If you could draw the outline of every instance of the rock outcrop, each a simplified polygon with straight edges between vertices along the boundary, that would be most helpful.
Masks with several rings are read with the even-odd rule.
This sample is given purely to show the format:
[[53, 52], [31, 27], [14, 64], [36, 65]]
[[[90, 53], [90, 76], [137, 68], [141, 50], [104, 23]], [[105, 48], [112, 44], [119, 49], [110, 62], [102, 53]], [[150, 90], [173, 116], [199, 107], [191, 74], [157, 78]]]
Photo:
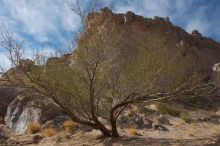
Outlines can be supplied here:
[[[199, 71], [210, 70], [214, 63], [220, 62], [220, 44], [209, 38], [205, 37], [200, 33], [196, 29], [190, 34], [185, 31], [181, 28], [173, 25], [168, 18], [163, 18], [156, 16], [154, 19], [136, 15], [132, 12], [128, 12], [124, 14], [115, 14], [107, 8], [103, 8], [100, 13], [92, 13], [88, 15], [88, 26], [85, 33], [90, 37], [86, 38], [82, 35], [78, 42], [87, 40], [92, 38], [92, 36], [98, 34], [103, 35], [108, 34], [109, 39], [117, 40], [115, 39], [120, 38], [120, 43], [117, 47], [118, 50], [120, 50], [120, 54], [116, 60], [123, 64], [123, 62], [130, 58], [137, 56], [138, 48], [143, 48], [147, 50], [166, 50], [171, 57], [177, 54], [179, 54], [178, 58], [187, 62], [188, 62], [185, 68], [188, 71], [194, 70]], [[72, 56], [74, 59], [74, 52]]]
[[210, 81], [216, 85], [216, 86], [220, 88], [220, 63], [217, 63], [213, 65], [210, 77]]
[[5, 115], [5, 122], [7, 126], [15, 131], [15, 132], [20, 133], [25, 133], [27, 128], [27, 125], [32, 122], [34, 122], [42, 124], [49, 120], [51, 120], [57, 116], [61, 115], [65, 115], [50, 99], [37, 95], [33, 95], [30, 94], [26, 95], [18, 95], [18, 97], [13, 100], [8, 106], [7, 111]]
[[10, 86], [0, 85], [0, 117], [4, 117], [5, 113], [7, 109], [7, 106], [15, 99], [18, 94], [24, 91], [24, 89], [18, 87]]

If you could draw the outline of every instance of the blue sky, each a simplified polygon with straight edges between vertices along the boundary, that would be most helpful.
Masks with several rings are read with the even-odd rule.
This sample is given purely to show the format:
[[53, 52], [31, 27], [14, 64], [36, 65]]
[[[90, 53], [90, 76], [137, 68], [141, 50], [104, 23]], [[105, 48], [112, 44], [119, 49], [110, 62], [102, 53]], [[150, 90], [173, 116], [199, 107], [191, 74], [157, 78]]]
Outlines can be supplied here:
[[[17, 38], [23, 39], [27, 41], [26, 56], [30, 57], [33, 49], [42, 49], [46, 52], [52, 52], [56, 49], [62, 48], [66, 48], [67, 43], [81, 27], [79, 18], [72, 12], [65, 1], [67, 0], [0, 0], [0, 26], [3, 25], [8, 27], [13, 30]], [[107, 5], [113, 1], [114, 7], [114, 12], [120, 13], [128, 11], [132, 11], [139, 15], [142, 15], [146, 17], [155, 17], [153, 16], [169, 17], [173, 24], [180, 26], [188, 32], [190, 32], [195, 29], [199, 30], [204, 35], [212, 38], [217, 41], [220, 41], [220, 0], [101, 0], [103, 5]], [[0, 49], [0, 65], [8, 66], [9, 63], [6, 56], [5, 52]], [[86, 6], [89, 0], [80, 0], [83, 5]]]

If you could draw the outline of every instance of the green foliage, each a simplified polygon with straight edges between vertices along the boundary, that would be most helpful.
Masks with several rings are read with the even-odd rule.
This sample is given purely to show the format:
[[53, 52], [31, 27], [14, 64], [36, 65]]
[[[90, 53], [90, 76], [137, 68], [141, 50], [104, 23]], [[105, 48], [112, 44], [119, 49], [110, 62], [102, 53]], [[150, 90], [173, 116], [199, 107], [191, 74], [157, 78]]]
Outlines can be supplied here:
[[180, 111], [178, 110], [176, 110], [167, 106], [167, 105], [163, 103], [159, 103], [158, 106], [158, 111], [162, 114], [168, 114], [175, 117], [180, 117]]
[[181, 115], [180, 119], [181, 118], [182, 119], [187, 123], [191, 123], [192, 121], [193, 120], [189, 117], [185, 115]]
[[148, 106], [147, 108], [145, 104], [143, 105], [144, 104], [140, 105], [142, 104], [138, 105], [139, 109], [140, 114], [141, 113], [145, 113], [143, 114], [148, 115], [150, 113], [155, 112], [151, 109], [148, 108]]

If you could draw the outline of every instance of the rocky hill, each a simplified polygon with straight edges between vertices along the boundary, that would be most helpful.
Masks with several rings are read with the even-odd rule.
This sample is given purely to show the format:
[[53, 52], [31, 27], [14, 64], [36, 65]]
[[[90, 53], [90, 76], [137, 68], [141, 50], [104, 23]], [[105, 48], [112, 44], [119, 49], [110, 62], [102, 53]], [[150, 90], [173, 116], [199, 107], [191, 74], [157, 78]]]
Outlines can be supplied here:
[[107, 8], [103, 8], [100, 13], [95, 13], [89, 14], [88, 19], [88, 26], [85, 33], [90, 38], [86, 38], [81, 35], [79, 42], [88, 40], [93, 36], [98, 34], [102, 36], [107, 34], [110, 39], [117, 41], [118, 38], [120, 43], [117, 45], [117, 49], [121, 51], [119, 58], [118, 57], [119, 62], [123, 62], [130, 58], [137, 56], [138, 52], [138, 48], [143, 48], [147, 50], [165, 50], [171, 57], [179, 54], [178, 58], [191, 62], [186, 66], [186, 70], [190, 70], [194, 68], [198, 71], [210, 69], [215, 63], [220, 62], [220, 44], [210, 38], [204, 36], [196, 30], [195, 30], [190, 34], [185, 31], [181, 28], [172, 24], [168, 18], [155, 17], [153, 18], [145, 18], [142, 16], [135, 15], [133, 12], [128, 12], [124, 14], [115, 14]]

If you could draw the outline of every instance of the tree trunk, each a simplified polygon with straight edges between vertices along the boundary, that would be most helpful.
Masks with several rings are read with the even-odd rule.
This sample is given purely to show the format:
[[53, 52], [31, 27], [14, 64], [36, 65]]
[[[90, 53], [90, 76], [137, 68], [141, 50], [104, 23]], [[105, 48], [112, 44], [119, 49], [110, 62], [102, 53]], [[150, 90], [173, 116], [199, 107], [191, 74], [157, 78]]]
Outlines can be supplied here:
[[119, 133], [118, 132], [116, 123], [117, 119], [116, 117], [115, 119], [114, 113], [115, 115], [115, 110], [111, 110], [110, 112], [110, 116], [111, 130], [111, 136], [114, 137], [119, 137]]
[[119, 134], [117, 129], [116, 120], [112, 120], [114, 121], [111, 121], [112, 133], [112, 137], [119, 137]]
[[111, 137], [111, 133], [106, 127], [102, 126], [100, 126], [99, 129], [102, 133], [104, 137]]
[[97, 128], [98, 129], [101, 131], [104, 137], [111, 137], [111, 133], [98, 119], [95, 115], [94, 113], [93, 120], [95, 123], [95, 125]]

